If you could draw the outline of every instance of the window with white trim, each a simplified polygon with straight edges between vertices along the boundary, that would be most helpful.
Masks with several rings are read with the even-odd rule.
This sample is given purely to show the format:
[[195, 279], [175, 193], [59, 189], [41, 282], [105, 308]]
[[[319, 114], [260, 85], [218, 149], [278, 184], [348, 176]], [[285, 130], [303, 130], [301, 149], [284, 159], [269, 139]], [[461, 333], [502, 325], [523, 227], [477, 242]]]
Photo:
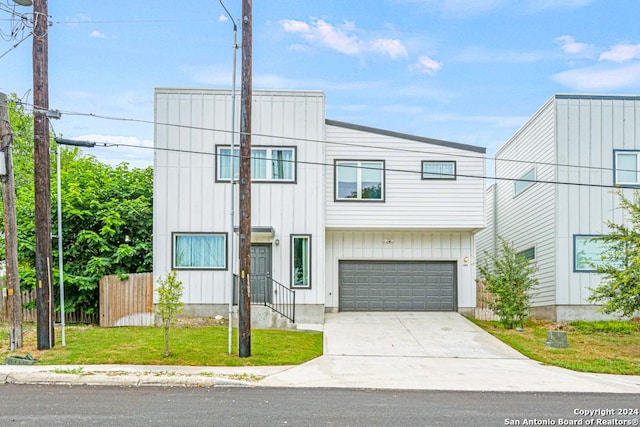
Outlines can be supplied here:
[[376, 160], [335, 160], [335, 198], [339, 201], [384, 201], [384, 161]]
[[[295, 147], [277, 147], [255, 146], [251, 150], [251, 177], [252, 181], [261, 182], [295, 182], [296, 178], [296, 156]], [[231, 150], [229, 146], [216, 146], [217, 162], [217, 180], [222, 181], [229, 181], [231, 174], [231, 161], [233, 158], [233, 163], [235, 179], [237, 180], [239, 175], [239, 160], [240, 156], [239, 149], [235, 147], [233, 157], [231, 154]]]
[[227, 268], [227, 233], [172, 233], [172, 267], [175, 269], [212, 269], [223, 270]]
[[525, 173], [521, 178], [514, 182], [514, 196], [518, 195], [534, 184], [536, 181], [536, 169], [534, 168]]
[[291, 235], [291, 288], [311, 288], [311, 235]]
[[640, 166], [639, 168], [640, 160], [640, 151], [620, 150], [614, 150], [614, 180], [616, 185], [640, 186]]
[[422, 161], [422, 179], [425, 180], [440, 180], [438, 179], [455, 180], [456, 178], [456, 161]]

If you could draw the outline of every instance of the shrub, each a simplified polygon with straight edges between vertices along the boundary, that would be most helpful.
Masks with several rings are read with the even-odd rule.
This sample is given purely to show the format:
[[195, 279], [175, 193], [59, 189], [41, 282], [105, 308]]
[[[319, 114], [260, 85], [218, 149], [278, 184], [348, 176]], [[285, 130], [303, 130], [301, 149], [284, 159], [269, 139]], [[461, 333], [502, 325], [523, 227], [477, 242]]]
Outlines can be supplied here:
[[501, 239], [501, 247], [496, 255], [487, 255], [486, 259], [479, 265], [480, 278], [484, 281], [487, 291], [492, 294], [492, 298], [487, 302], [489, 306], [499, 318], [503, 326], [509, 329], [513, 328], [518, 324], [522, 325], [524, 319], [528, 316], [530, 301], [530, 290], [537, 285], [537, 280], [534, 276], [536, 266], [525, 257], [517, 254], [513, 245]]
[[181, 312], [184, 304], [181, 301], [183, 290], [183, 286], [182, 282], [178, 280], [176, 271], [172, 270], [164, 280], [161, 276], [157, 281], [159, 285], [157, 289], [158, 298], [156, 312], [160, 316], [164, 333], [164, 355], [169, 357], [169, 329], [174, 324], [177, 317]]

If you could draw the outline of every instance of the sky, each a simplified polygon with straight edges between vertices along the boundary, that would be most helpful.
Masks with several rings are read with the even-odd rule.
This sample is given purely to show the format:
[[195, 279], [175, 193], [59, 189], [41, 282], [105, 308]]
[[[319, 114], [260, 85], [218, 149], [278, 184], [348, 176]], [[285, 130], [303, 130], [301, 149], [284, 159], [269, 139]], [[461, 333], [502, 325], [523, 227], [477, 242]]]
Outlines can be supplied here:
[[[489, 159], [554, 93], [640, 94], [640, 0], [270, 0], [253, 2], [253, 88], [325, 91], [327, 118], [404, 133], [485, 147]], [[231, 88], [234, 28], [218, 0], [91, 1], [66, 0], [49, 2], [49, 108], [62, 111], [60, 119], [52, 120], [53, 131], [61, 137], [119, 144], [106, 148], [92, 148], [90, 154], [112, 164], [125, 161], [138, 168], [153, 164], [153, 93], [155, 87]], [[0, 92], [15, 93], [28, 106], [32, 101], [31, 37], [15, 13], [32, 20], [32, 7], [17, 6], [12, 0], [0, 0]], [[232, 17], [240, 24], [242, 0], [223, 0]], [[241, 58], [238, 51], [238, 90]]]

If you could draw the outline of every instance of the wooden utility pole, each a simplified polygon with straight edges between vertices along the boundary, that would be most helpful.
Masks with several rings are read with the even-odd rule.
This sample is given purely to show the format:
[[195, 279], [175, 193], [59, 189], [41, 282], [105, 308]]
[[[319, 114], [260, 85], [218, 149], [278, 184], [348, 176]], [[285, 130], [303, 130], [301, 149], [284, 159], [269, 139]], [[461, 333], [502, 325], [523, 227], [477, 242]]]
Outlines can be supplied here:
[[17, 237], [16, 200], [11, 146], [12, 142], [12, 134], [8, 114], [7, 95], [0, 92], [0, 150], [4, 153], [5, 173], [1, 178], [2, 182], [2, 192], [4, 212], [6, 282], [10, 321], [10, 347], [12, 351], [22, 347], [23, 343], [22, 320], [22, 300], [18, 270]]
[[37, 348], [41, 350], [53, 348], [54, 342], [54, 336], [52, 310], [52, 260], [51, 237], [51, 218], [50, 157], [49, 126], [46, 114], [49, 108], [48, 79], [48, 9], [47, 0], [33, 0], [34, 19], [33, 38], [33, 85], [34, 107], [34, 175], [35, 197], [35, 227], [36, 249], [35, 254], [37, 309]]
[[240, 274], [239, 319], [238, 333], [239, 337], [239, 357], [251, 357], [251, 302], [250, 298], [251, 280], [251, 133], [252, 89], [252, 0], [242, 0], [242, 48], [241, 81], [241, 119], [239, 181], [239, 270]]

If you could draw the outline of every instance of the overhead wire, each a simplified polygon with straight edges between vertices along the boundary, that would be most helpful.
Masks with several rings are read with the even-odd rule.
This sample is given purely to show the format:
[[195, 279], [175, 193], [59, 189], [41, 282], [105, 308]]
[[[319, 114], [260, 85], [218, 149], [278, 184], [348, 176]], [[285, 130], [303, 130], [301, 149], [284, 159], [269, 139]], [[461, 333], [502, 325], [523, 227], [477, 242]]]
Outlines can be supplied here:
[[[430, 151], [352, 143], [341, 141], [331, 141], [306, 138], [281, 136], [256, 133], [249, 134], [253, 137], [273, 138], [297, 142], [306, 142], [374, 149], [382, 149], [390, 151], [426, 154], [456, 158], [460, 157], [467, 158], [512, 162], [550, 166], [584, 169], [592, 169], [613, 172], [613, 168], [598, 167], [511, 159], [499, 159], [476, 155], [454, 154]], [[98, 114], [59, 110], [64, 115], [81, 116], [106, 120], [120, 121], [181, 128], [200, 131], [231, 134], [232, 130], [210, 128], [206, 127], [171, 123], [164, 123], [151, 120], [117, 117]], [[479, 175], [460, 174], [456, 172], [456, 177], [502, 181], [539, 183], [576, 186], [583, 187], [607, 188], [616, 189], [620, 186], [612, 184], [596, 184], [562, 181], [536, 179], [516, 178]], [[188, 154], [209, 155], [216, 157], [221, 155], [215, 152], [142, 146], [133, 144], [96, 142], [97, 145], [105, 147], [122, 147], [176, 152]], [[327, 163], [295, 160], [289, 162], [332, 167], [336, 165]], [[384, 167], [384, 170], [398, 172], [421, 174], [421, 170], [392, 169]], [[239, 135], [247, 135], [240, 131], [234, 131]], [[428, 145], [428, 142], [414, 141]], [[231, 157], [240, 157], [233, 154]], [[619, 168], [615, 170], [626, 171]]]
[[[462, 158], [468, 158], [477, 159], [479, 155], [470, 155], [459, 153], [452, 156], [448, 153], [412, 149], [397, 147], [385, 147], [340, 141], [331, 141], [314, 139], [263, 134], [252, 132], [250, 136], [255, 137], [273, 138], [284, 140], [317, 143], [334, 145], [349, 146], [360, 148], [382, 149], [390, 151], [405, 152]], [[164, 126], [177, 127], [187, 129], [223, 133], [231, 133], [230, 130], [172, 123], [164, 123], [151, 120], [117, 117], [98, 114], [77, 112], [61, 110], [61, 114], [70, 115], [91, 117], [106, 120], [122, 121]], [[584, 165], [576, 165], [565, 163], [544, 162], [540, 161], [490, 157], [484, 156], [485, 160], [491, 160], [499, 162], [521, 163], [531, 165], [536, 165], [607, 171], [613, 171], [613, 169], [604, 167]], [[414, 141], [428, 146], [429, 142], [423, 141]], [[234, 131], [241, 136], [243, 133], [239, 131]]]
[[[500, 181], [521, 182], [525, 182], [586, 187], [605, 188], [615, 189], [620, 187], [616, 185], [600, 184], [592, 184], [562, 181], [500, 177], [493, 177], [481, 175], [477, 175], [461, 174], [456, 172], [455, 176], [460, 177], [476, 179], [490, 179]], [[241, 159], [246, 156], [232, 154], [224, 155], [216, 152], [159, 147], [151, 147], [132, 144], [120, 143], [96, 142], [96, 144], [105, 147], [124, 147], [140, 149], [145, 149], [157, 151], [174, 152], [184, 154], [206, 155], [214, 157], [229, 157]], [[388, 171], [412, 174], [422, 174], [422, 170], [415, 170], [392, 168], [385, 167], [382, 169], [374, 167], [358, 166], [340, 166], [378, 171], [381, 170], [386, 172]], [[287, 163], [302, 164], [320, 166], [334, 167], [338, 165], [330, 163], [313, 161], [305, 161], [297, 159], [295, 160], [278, 160]], [[273, 160], [268, 158], [248, 156], [252, 160]], [[450, 176], [446, 174], [441, 174], [444, 176]], [[431, 171], [430, 174], [435, 174]]]

